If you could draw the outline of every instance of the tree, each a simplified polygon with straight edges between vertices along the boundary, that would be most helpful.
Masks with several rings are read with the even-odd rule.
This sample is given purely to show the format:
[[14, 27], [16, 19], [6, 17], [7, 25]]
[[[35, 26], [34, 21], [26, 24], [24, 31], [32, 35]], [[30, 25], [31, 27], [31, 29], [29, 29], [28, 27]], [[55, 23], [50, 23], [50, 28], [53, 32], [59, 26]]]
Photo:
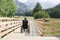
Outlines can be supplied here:
[[33, 8], [33, 13], [37, 12], [41, 10], [42, 10], [42, 8], [39, 2], [37, 2], [37, 3], [34, 9]]
[[26, 16], [33, 16], [33, 11], [31, 10], [27, 11], [23, 14]]
[[55, 8], [53, 12], [52, 13], [52, 17], [55, 18], [60, 18], [60, 8]]
[[13, 1], [14, 0], [0, 0], [0, 16], [8, 17], [12, 16], [11, 17], [15, 14], [17, 9], [16, 10], [16, 6]]
[[60, 18], [60, 8], [51, 8], [46, 10], [49, 14], [51, 18]]
[[51, 18], [60, 18], [60, 4], [58, 4], [58, 5], [52, 8], [46, 9], [46, 10], [49, 14]]
[[34, 14], [35, 19], [42, 18], [49, 18], [50, 17], [48, 13], [49, 12], [43, 11], [39, 11]]

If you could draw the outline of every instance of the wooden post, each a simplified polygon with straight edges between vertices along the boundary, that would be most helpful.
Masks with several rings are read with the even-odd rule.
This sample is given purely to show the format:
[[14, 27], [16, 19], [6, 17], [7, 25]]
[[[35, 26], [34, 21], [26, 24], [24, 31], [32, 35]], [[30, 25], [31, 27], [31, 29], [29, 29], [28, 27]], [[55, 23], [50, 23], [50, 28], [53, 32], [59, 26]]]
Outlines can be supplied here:
[[1, 23], [1, 18], [0, 21]]
[[12, 24], [13, 23], [9, 24], [12, 25]]
[[52, 36], [54, 36], [54, 19], [52, 19]]
[[14, 23], [15, 25], [15, 22]]
[[44, 17], [43, 24], [43, 30], [44, 34], [43, 35], [45, 34], [45, 19]]
[[6, 28], [8, 31], [8, 24], [6, 24]]
[[0, 26], [0, 40], [1, 38], [1, 24]]
[[40, 36], [44, 36], [45, 31], [44, 33], [45, 29], [45, 24], [44, 26], [45, 21], [45, 18], [43, 18], [43, 22], [42, 20], [43, 24], [43, 27], [42, 25], [43, 29], [43, 34]]

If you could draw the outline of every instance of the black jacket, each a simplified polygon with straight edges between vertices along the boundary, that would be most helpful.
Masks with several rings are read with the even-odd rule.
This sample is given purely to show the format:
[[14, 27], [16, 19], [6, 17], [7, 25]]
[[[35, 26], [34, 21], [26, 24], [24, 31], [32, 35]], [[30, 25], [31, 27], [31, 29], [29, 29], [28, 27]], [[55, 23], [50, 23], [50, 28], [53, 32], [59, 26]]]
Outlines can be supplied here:
[[23, 29], [27, 29], [28, 27], [28, 20], [24, 20], [23, 19], [22, 24]]

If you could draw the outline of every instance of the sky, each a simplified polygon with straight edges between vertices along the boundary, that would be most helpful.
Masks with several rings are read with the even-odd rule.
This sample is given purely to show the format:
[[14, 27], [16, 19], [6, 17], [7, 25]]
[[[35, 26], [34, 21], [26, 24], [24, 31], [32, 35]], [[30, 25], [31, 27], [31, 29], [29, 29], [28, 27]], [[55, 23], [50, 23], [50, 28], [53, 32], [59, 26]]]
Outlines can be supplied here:
[[21, 2], [26, 3], [28, 1], [33, 1], [42, 3], [43, 2], [47, 2], [48, 1], [53, 3], [54, 4], [59, 4], [60, 2], [60, 0], [18, 0]]
[[60, 0], [19, 0], [17, 1], [27, 4], [28, 6], [30, 2], [30, 5], [35, 4], [33, 3], [39, 2], [44, 9], [45, 7], [45, 9], [54, 7], [59, 4], [60, 4]]

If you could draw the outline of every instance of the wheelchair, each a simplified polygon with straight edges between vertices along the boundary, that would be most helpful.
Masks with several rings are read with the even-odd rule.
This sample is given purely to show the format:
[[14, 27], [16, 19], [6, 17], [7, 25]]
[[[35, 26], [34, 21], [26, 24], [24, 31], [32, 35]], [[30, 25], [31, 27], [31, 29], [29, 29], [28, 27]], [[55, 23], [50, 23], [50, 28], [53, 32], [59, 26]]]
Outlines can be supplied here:
[[29, 26], [25, 28], [22, 26], [21, 27], [21, 32], [20, 30], [21, 33], [25, 32], [30, 33], [30, 30]]

